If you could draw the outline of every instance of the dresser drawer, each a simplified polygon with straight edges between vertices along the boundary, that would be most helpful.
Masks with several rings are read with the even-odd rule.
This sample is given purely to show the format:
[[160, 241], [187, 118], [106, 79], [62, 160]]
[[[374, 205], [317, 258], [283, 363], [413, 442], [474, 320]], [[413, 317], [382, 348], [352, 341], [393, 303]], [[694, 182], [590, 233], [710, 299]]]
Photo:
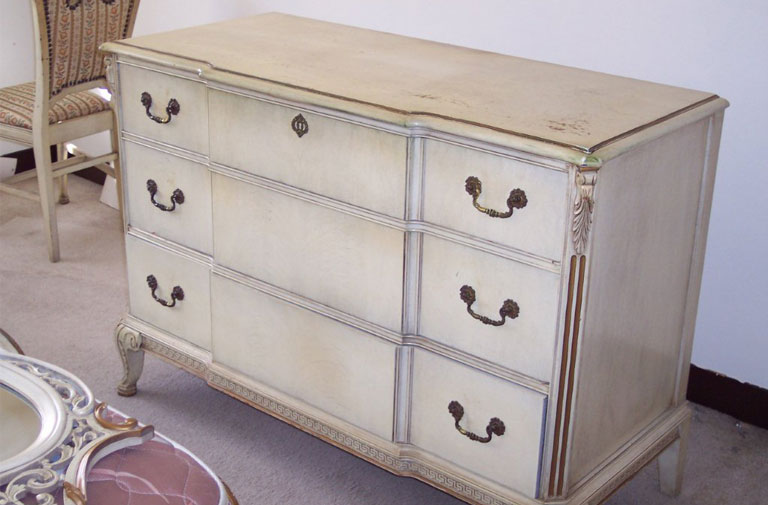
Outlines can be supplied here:
[[[546, 411], [546, 396], [417, 348], [414, 352], [411, 427], [411, 443], [468, 470], [532, 497], [536, 496], [543, 437], [543, 427]], [[457, 402], [464, 410], [459, 422], [460, 427], [481, 437], [487, 437], [486, 429], [493, 417], [499, 419], [504, 425], [503, 435], [494, 434], [489, 442], [474, 441], [459, 432], [455, 426], [456, 420], [448, 408], [452, 402]]]
[[[471, 248], [426, 235], [423, 242], [423, 263], [421, 297], [420, 334], [471, 354], [547, 382], [551, 379], [556, 334], [560, 278], [558, 274], [542, 270]], [[462, 298], [462, 286], [473, 289], [475, 300], [470, 309], [479, 317], [486, 317], [496, 322], [501, 322], [500, 312], [506, 300], [512, 300], [517, 306], [517, 318], [513, 306], [501, 325], [486, 324], [468, 313], [467, 304]], [[471, 292], [465, 288], [464, 298], [471, 296]]]
[[[170, 75], [124, 64], [119, 64], [122, 127], [124, 131], [146, 137], [192, 151], [204, 154], [208, 153], [207, 89], [203, 83], [182, 77]], [[171, 119], [166, 123], [159, 123], [148, 116], [146, 107], [142, 96], [145, 92], [152, 98], [149, 112], [159, 120]], [[178, 105], [178, 113], [169, 115], [168, 110], [171, 106], [171, 100], [175, 100]]]
[[211, 218], [211, 193], [210, 174], [207, 166], [160, 151], [125, 141], [123, 153], [123, 166], [127, 194], [128, 222], [133, 226], [208, 254], [212, 253]]
[[214, 254], [218, 263], [289, 291], [396, 331], [401, 328], [404, 233], [400, 231], [224, 176], [213, 173]]
[[396, 346], [320, 315], [297, 307], [256, 290], [214, 274], [212, 280], [213, 360], [243, 373], [268, 386], [277, 388], [283, 392], [388, 440], [392, 440], [395, 360]]
[[[568, 175], [563, 172], [529, 164], [510, 158], [434, 140], [427, 140], [425, 146], [425, 171], [424, 220], [445, 227], [558, 261], [562, 259], [566, 229]], [[508, 199], [517, 194], [510, 217], [493, 217], [475, 208], [471, 194], [467, 190], [469, 177], [481, 183], [476, 205], [501, 212], [509, 213]], [[516, 209], [524, 201], [526, 206]]]
[[[188, 259], [129, 235], [126, 238], [126, 244], [130, 311], [132, 315], [204, 349], [210, 350], [210, 274], [207, 266]], [[158, 284], [153, 294], [148, 278], [151, 274]], [[177, 285], [184, 294], [173, 290]], [[164, 306], [160, 301], [172, 306]]]
[[[405, 137], [364, 126], [225, 92], [210, 91], [211, 160], [235, 168], [315, 193], [398, 218], [404, 218], [406, 177], [407, 141]], [[307, 130], [300, 137], [291, 125], [298, 116], [303, 116]]]

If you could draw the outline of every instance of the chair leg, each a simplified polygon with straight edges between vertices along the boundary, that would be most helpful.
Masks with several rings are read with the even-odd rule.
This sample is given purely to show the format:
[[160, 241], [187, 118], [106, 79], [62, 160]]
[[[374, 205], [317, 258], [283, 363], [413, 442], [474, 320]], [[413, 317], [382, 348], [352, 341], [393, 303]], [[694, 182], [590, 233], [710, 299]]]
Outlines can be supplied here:
[[[66, 174], [58, 178], [59, 184], [59, 191], [58, 202], [63, 205], [69, 203], [70, 201], [68, 194], [68, 176]], [[64, 142], [57, 145], [57, 161], [61, 161], [66, 159], [67, 153]]]
[[[116, 188], [118, 200], [118, 207], [121, 219], [124, 225], [124, 205], [123, 196], [121, 160], [119, 156], [113, 161], [114, 172], [115, 170]], [[119, 141], [117, 125], [115, 124], [110, 132], [111, 147], [112, 151], [119, 153]]]
[[51, 161], [50, 148], [41, 142], [35, 142], [34, 147], [34, 152], [40, 200], [44, 226], [44, 232], [46, 236], [49, 260], [52, 262], [58, 262], [60, 257], [55, 203], [54, 196], [54, 183], [51, 165]]

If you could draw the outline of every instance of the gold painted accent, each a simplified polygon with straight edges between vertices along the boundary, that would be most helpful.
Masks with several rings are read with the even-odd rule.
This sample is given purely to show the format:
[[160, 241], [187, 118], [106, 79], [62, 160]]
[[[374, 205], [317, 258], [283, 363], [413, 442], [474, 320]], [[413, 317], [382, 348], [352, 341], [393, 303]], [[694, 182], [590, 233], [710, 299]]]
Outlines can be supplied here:
[[63, 484], [63, 488], [66, 495], [68, 499], [69, 499], [77, 505], [87, 505], [86, 497], [84, 491], [69, 482], [65, 481]]
[[108, 429], [118, 431], [126, 431], [134, 429], [138, 425], [138, 421], [134, 418], [126, 418], [122, 423], [115, 423], [108, 420], [102, 416], [107, 408], [107, 404], [105, 402], [101, 402], [94, 408], [94, 417], [101, 426]]
[[222, 483], [229, 501], [229, 505], [239, 505], [238, 501], [229, 487], [224, 481], [220, 479]]
[[76, 502], [76, 505], [87, 505], [87, 497], [85, 492], [86, 486], [87, 471], [90, 463], [101, 450], [115, 443], [132, 438], [151, 438], [154, 434], [154, 427], [151, 425], [146, 425], [129, 431], [124, 431], [100, 440], [83, 454], [77, 466], [75, 473], [74, 484], [70, 484], [70, 487], [77, 488], [81, 495], [82, 502]]
[[558, 466], [558, 458], [560, 451], [560, 440], [562, 428], [562, 419], [564, 400], [564, 396], [567, 374], [567, 365], [569, 353], [573, 299], [577, 258], [574, 254], [571, 258], [568, 285], [568, 289], [563, 336], [563, 348], [561, 358], [561, 365], [558, 390], [559, 392], [556, 415], [552, 457], [549, 482], [549, 496], [555, 495], [555, 490]]
[[552, 457], [550, 465], [550, 473], [548, 491], [549, 498], [563, 495], [565, 486], [565, 467], [567, 460], [568, 438], [570, 431], [571, 414], [575, 385], [575, 370], [578, 353], [578, 346], [585, 279], [586, 257], [573, 255], [570, 262], [569, 280], [563, 337], [563, 344], [558, 389], [558, 396]]
[[581, 317], [586, 259], [585, 255], [579, 258], [579, 265], [578, 284], [576, 292], [576, 298], [573, 319], [573, 334], [571, 342], [571, 349], [569, 362], [568, 383], [567, 394], [565, 400], [565, 410], [563, 426], [563, 442], [560, 449], [559, 474], [557, 491], [558, 495], [562, 495], [564, 490], [565, 482], [564, 470], [567, 459], [567, 441], [570, 428], [571, 415], [575, 377], [575, 371], [578, 349], [578, 343]]

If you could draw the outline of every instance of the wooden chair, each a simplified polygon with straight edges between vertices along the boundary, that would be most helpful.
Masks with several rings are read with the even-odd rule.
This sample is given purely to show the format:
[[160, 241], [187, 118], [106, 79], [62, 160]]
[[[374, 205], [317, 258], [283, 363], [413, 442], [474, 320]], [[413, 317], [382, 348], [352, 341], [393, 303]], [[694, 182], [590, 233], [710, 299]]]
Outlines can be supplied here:
[[[103, 42], [129, 37], [132, 33], [139, 0], [30, 0], [34, 20], [36, 55], [36, 81], [0, 89], [0, 138], [33, 147], [37, 171], [24, 172], [5, 179], [0, 184], [0, 191], [40, 201], [50, 261], [55, 262], [60, 258], [54, 192], [54, 179], [60, 179], [59, 198], [61, 203], [68, 203], [66, 179], [67, 174], [93, 166], [117, 178], [120, 204], [122, 208], [122, 192], [120, 186], [117, 131], [114, 112], [107, 101], [88, 90], [107, 86], [104, 56], [97, 50]], [[111, 153], [96, 157], [88, 157], [81, 153], [67, 160], [64, 150], [65, 142], [111, 129]], [[37, 175], [39, 193], [32, 193], [19, 189], [11, 184]], [[51, 145], [58, 146], [57, 162], [52, 162]]]

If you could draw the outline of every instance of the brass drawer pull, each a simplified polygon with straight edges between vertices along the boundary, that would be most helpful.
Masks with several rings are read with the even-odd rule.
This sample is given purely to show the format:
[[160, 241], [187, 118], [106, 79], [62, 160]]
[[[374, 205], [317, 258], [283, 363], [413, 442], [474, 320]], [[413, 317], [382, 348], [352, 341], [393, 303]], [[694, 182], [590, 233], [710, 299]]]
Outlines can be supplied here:
[[504, 301], [499, 311], [501, 318], [500, 320], [494, 320], [484, 316], [475, 313], [471, 307], [476, 300], [476, 292], [471, 286], [463, 285], [460, 289], [460, 298], [467, 306], [467, 312], [474, 318], [487, 325], [500, 326], [504, 324], [508, 316], [511, 319], [517, 318], [520, 311], [519, 306], [513, 299], [508, 299]]
[[517, 188], [511, 191], [507, 200], [508, 211], [502, 212], [496, 210], [483, 207], [477, 201], [482, 191], [482, 183], [477, 177], [471, 176], [465, 180], [465, 191], [472, 197], [473, 205], [477, 210], [491, 217], [498, 218], [507, 218], [513, 215], [513, 209], [523, 209], [527, 204], [527, 197], [524, 190]]
[[455, 420], [455, 429], [471, 440], [483, 443], [489, 443], [493, 435], [500, 436], [504, 435], [505, 431], [505, 425], [500, 419], [495, 417], [491, 418], [486, 428], [487, 437], [482, 437], [461, 427], [459, 423], [463, 417], [464, 413], [464, 408], [458, 401], [451, 401], [448, 406], [448, 410]]
[[298, 115], [294, 117], [291, 123], [291, 126], [293, 130], [297, 135], [300, 138], [307, 133], [308, 133], [309, 129], [308, 124], [306, 120], [302, 114], [298, 114]]
[[157, 279], [151, 274], [146, 278], [148, 286], [151, 290], [151, 294], [154, 300], [155, 300], [162, 305], [170, 308], [175, 306], [178, 301], [182, 301], [184, 298], [184, 290], [179, 286], [174, 286], [171, 293], [172, 302], [170, 303], [162, 299], [157, 297], [156, 292], [158, 285]]
[[146, 186], [151, 198], [151, 202], [154, 206], [163, 211], [171, 212], [175, 210], [178, 203], [180, 205], [184, 203], [185, 199], [184, 193], [178, 188], [175, 189], [172, 194], [170, 199], [172, 203], [170, 207], [156, 201], [155, 198], [158, 188], [156, 182], [151, 179], [147, 179]]
[[177, 115], [180, 111], [180, 103], [174, 98], [170, 99], [166, 108], [166, 117], [164, 118], [155, 115], [150, 112], [150, 108], [152, 104], [152, 96], [147, 92], [142, 92], [141, 97], [141, 104], [145, 107], [147, 116], [154, 121], [161, 124], [169, 123], [174, 115]]

